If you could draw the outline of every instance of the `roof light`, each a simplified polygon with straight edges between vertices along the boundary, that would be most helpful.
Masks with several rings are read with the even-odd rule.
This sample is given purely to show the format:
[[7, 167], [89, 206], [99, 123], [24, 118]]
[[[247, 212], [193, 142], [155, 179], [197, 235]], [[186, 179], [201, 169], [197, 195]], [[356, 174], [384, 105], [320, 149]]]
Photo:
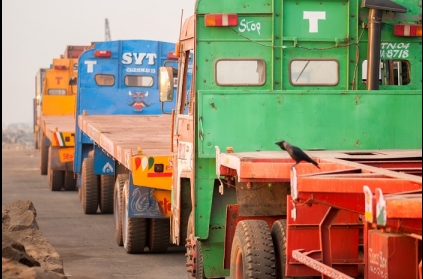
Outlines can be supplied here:
[[98, 50], [94, 52], [94, 56], [97, 57], [111, 57], [111, 51], [107, 50]]
[[207, 27], [214, 26], [237, 26], [238, 24], [238, 15], [236, 14], [206, 14], [205, 17], [205, 26], [209, 26]]
[[418, 37], [422, 37], [422, 25], [410, 24], [395, 24], [394, 27], [394, 35], [397, 36], [401, 36]]
[[65, 70], [68, 68], [66, 66], [62, 65], [55, 65], [54, 68], [56, 70]]
[[175, 53], [171, 52], [168, 52], [168, 57], [167, 55], [168, 59], [178, 59], [178, 57]]

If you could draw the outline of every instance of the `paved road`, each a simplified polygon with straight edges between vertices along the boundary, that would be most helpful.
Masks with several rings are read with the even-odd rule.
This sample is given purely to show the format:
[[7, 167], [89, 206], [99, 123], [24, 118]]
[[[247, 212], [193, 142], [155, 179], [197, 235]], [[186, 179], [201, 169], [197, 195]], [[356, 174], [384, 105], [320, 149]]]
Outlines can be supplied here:
[[56, 249], [63, 259], [65, 275], [70, 279], [75, 278], [87, 279], [108, 278], [134, 278], [157, 279], [169, 278], [176, 279], [188, 277], [185, 268], [185, 247], [171, 247], [167, 254], [141, 254], [133, 255], [127, 254], [123, 247], [118, 247], [114, 240], [113, 215], [85, 215], [82, 210], [77, 192], [51, 192], [47, 185], [47, 177], [40, 175], [39, 167], [39, 150], [6, 150], [2, 149], [2, 207], [18, 200], [31, 200], [37, 211], [36, 219], [43, 235]]

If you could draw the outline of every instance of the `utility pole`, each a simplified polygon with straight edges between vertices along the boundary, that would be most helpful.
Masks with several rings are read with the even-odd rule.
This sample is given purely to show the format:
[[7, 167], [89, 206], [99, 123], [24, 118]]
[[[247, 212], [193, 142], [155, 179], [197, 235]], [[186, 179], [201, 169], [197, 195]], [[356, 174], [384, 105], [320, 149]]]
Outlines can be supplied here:
[[106, 17], [105, 22], [105, 41], [110, 41], [111, 39], [110, 31], [109, 26], [108, 20]]

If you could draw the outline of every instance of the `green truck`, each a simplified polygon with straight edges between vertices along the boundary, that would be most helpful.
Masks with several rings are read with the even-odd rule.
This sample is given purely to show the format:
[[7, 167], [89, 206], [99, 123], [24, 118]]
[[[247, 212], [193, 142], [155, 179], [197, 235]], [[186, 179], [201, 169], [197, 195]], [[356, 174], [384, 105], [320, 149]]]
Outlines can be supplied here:
[[[374, 0], [284, 1], [196, 0], [195, 14], [184, 22], [176, 49], [179, 61], [177, 105], [173, 113], [172, 133], [173, 171], [171, 233], [172, 242], [186, 245], [187, 270], [192, 278], [284, 278], [317, 276], [323, 278], [356, 278], [371, 273], [368, 255], [371, 223], [363, 221], [366, 214], [363, 186], [368, 185], [371, 192], [379, 188], [385, 193], [408, 191], [421, 191], [422, 121], [422, 75], [421, 2], [413, 0], [381, 1]], [[298, 146], [319, 163], [320, 169], [308, 163], [301, 163], [292, 168], [294, 161], [274, 143], [285, 140]], [[161, 72], [161, 101], [166, 102], [173, 100], [170, 70], [163, 68]], [[417, 272], [421, 256], [412, 259], [410, 270]], [[421, 248], [421, 221], [416, 241], [417, 249]], [[386, 270], [386, 278], [396, 278]]]

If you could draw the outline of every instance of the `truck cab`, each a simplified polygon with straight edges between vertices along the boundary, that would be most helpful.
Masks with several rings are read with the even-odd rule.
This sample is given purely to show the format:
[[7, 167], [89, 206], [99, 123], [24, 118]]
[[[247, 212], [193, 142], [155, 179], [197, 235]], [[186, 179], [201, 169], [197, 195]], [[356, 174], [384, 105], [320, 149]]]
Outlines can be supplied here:
[[[345, 267], [334, 259], [332, 264], [328, 250], [321, 247], [318, 227], [330, 206], [317, 210], [315, 204], [307, 213], [308, 219], [293, 219], [293, 204], [305, 212], [311, 194], [305, 199], [292, 198], [291, 191], [296, 184], [291, 181], [290, 168], [295, 162], [274, 143], [284, 140], [294, 143], [319, 160], [325, 171], [335, 171], [333, 161], [347, 158], [352, 161], [387, 160], [399, 157], [383, 150], [413, 150], [408, 155], [418, 162], [422, 147], [421, 86], [421, 8], [416, 1], [348, 1], [243, 1], [196, 1], [195, 14], [186, 20], [181, 30], [177, 48], [179, 56], [178, 95], [172, 129], [174, 162], [173, 190], [172, 240], [176, 243], [186, 243], [187, 270], [192, 278], [247, 278], [247, 274], [257, 278], [280, 278], [324, 275], [291, 256], [293, 250], [319, 251], [314, 256], [349, 276], [358, 276], [358, 243], [343, 260], [356, 263]], [[358, 211], [364, 214], [363, 207], [354, 213], [342, 213], [335, 223], [349, 223], [356, 231], [350, 231], [355, 244], [359, 241]], [[320, 174], [318, 169], [308, 163], [296, 166], [299, 175]], [[407, 177], [409, 190], [421, 189], [421, 178]], [[255, 245], [247, 239], [253, 232], [267, 240]], [[192, 81], [188, 83], [188, 58], [193, 56]], [[275, 229], [278, 237], [269, 237], [273, 224], [286, 224]], [[364, 197], [362, 189], [356, 188], [358, 205]], [[306, 228], [308, 224], [311, 228], [304, 236], [293, 228]], [[309, 190], [331, 194], [313, 184]], [[300, 235], [308, 241], [299, 244], [294, 235]], [[338, 256], [346, 251], [335, 249], [331, 251]], [[331, 163], [324, 161], [331, 156], [336, 156]], [[348, 201], [349, 193], [339, 195]], [[342, 163], [337, 172], [346, 167]], [[280, 247], [277, 252], [270, 247]]]
[[124, 247], [128, 253], [143, 253], [146, 246], [153, 253], [166, 251], [169, 241], [170, 194], [172, 171], [172, 155], [169, 150], [170, 138], [168, 133], [171, 125], [171, 114], [176, 102], [163, 103], [159, 102], [159, 66], [170, 66], [169, 94], [176, 95], [176, 89], [173, 85], [177, 70], [177, 61], [173, 55], [174, 43], [148, 40], [121, 40], [117, 41], [96, 42], [91, 49], [83, 53], [79, 58], [78, 79], [78, 94], [76, 102], [76, 136], [74, 168], [78, 178], [78, 190], [84, 214], [95, 214], [99, 209], [102, 214], [115, 214], [114, 230], [117, 244]]

